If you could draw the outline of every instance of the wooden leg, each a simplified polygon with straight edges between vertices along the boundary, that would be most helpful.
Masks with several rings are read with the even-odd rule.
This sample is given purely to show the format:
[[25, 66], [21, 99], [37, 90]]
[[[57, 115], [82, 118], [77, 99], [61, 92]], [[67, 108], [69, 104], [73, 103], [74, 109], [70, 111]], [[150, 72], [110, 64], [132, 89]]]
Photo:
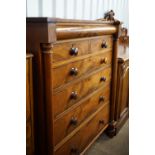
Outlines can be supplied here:
[[110, 138], [114, 138], [112, 137], [116, 136], [116, 122], [111, 122], [105, 132], [106, 132], [106, 133]]

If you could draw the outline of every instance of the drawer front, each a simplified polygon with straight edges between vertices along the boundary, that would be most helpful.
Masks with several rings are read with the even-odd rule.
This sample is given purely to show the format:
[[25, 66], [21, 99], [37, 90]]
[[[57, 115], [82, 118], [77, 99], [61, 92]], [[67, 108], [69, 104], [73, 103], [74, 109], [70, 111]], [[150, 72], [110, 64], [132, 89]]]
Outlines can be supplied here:
[[77, 40], [67, 41], [57, 42], [53, 47], [53, 62], [57, 62], [62, 61], [69, 59], [78, 57], [84, 55], [90, 54], [91, 53], [104, 51], [108, 49], [111, 49], [113, 44], [112, 37], [113, 36], [106, 35], [108, 36], [94, 37], [96, 38], [86, 39]]
[[54, 126], [54, 143], [55, 145], [68, 135], [76, 128], [87, 118], [95, 111], [101, 106], [106, 103], [109, 102], [110, 92], [110, 85], [109, 85], [104, 88], [103, 87], [92, 96], [85, 101], [76, 108], [66, 114], [62, 117], [55, 121]]
[[95, 38], [91, 39], [90, 43], [91, 41], [91, 47], [90, 50], [91, 48], [91, 52], [98, 52], [102, 50], [109, 49], [111, 49], [113, 45], [113, 41], [112, 36], [104, 36], [100, 38]]
[[106, 65], [111, 64], [112, 56], [112, 51], [110, 51], [94, 56], [92, 56], [83, 60], [82, 60], [67, 64], [68, 65], [63, 65], [59, 67], [53, 69], [53, 76], [58, 78], [53, 78], [53, 87], [56, 88], [75, 79], [81, 76], [82, 75], [87, 73], [100, 67], [102, 67]]
[[74, 41], [58, 43], [53, 46], [53, 62], [55, 62], [68, 59], [72, 58], [86, 54], [88, 54], [90, 52], [89, 47], [90, 49], [90, 44], [89, 40], [79, 40], [81, 41], [74, 40]]
[[80, 154], [84, 149], [93, 139], [105, 126], [109, 121], [109, 112], [110, 108], [109, 104], [106, 104], [96, 115], [93, 119], [92, 119], [83, 127], [60, 148], [53, 154], [58, 155], [63, 155], [61, 154], [69, 155]]
[[109, 67], [105, 69], [103, 69], [101, 70], [92, 75], [87, 77], [88, 78], [83, 79], [78, 82], [72, 84], [67, 87], [62, 89], [61, 91], [55, 92], [54, 91], [53, 98], [53, 103], [57, 103], [55, 104], [53, 104], [53, 109], [54, 117], [55, 117], [70, 107], [74, 105], [83, 97], [84, 97], [92, 92], [98, 88], [98, 87], [103, 86], [109, 83], [111, 78], [111, 68]]

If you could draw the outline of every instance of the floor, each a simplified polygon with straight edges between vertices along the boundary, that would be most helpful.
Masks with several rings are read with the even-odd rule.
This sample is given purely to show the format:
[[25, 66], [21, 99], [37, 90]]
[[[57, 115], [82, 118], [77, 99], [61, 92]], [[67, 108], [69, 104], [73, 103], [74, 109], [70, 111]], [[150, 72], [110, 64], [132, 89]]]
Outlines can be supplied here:
[[129, 121], [127, 121], [117, 135], [111, 139], [112, 138], [108, 138], [105, 134], [101, 135], [98, 139], [87, 152], [86, 155], [129, 155]]

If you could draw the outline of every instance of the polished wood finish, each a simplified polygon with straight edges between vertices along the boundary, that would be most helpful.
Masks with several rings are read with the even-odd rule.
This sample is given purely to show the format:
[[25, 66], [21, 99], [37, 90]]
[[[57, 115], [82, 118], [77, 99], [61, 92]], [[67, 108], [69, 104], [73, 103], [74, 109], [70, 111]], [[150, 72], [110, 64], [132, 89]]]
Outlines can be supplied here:
[[122, 28], [121, 33], [121, 35], [119, 39], [119, 45], [118, 60], [117, 83], [116, 107], [115, 116], [115, 120], [117, 121], [116, 128], [116, 132], [117, 134], [119, 130], [128, 118], [129, 110], [129, 47], [128, 49], [129, 43], [129, 38], [127, 34], [127, 30], [126, 28]]
[[[112, 47], [112, 36], [104, 36], [100, 37], [96, 37], [91, 39], [90, 38], [84, 39], [62, 41], [58, 41], [55, 45], [54, 43], [53, 52], [53, 62], [61, 61], [63, 60], [70, 59], [76, 57], [83, 56], [81, 55], [86, 55], [92, 53], [105, 51], [105, 49], [111, 49]], [[104, 44], [106, 45], [105, 47], [103, 46]]]
[[[55, 132], [54, 141], [56, 145], [61, 140], [67, 136], [65, 135], [67, 135], [76, 128], [87, 118], [95, 111], [96, 111], [99, 106], [101, 106], [107, 102], [109, 102], [110, 96], [110, 84], [109, 86], [103, 87], [98, 90], [94, 92], [96, 94], [91, 94], [91, 99], [90, 97], [83, 100], [82, 103], [78, 104], [78, 106], [73, 108], [71, 109], [73, 110], [68, 111], [62, 115], [54, 121], [54, 128]], [[63, 125], [63, 129], [62, 127]]]
[[91, 52], [94, 52], [92, 53], [97, 52], [101, 52], [102, 49], [102, 51], [106, 49], [111, 49], [113, 46], [113, 40], [112, 36], [106, 35], [107, 36], [97, 37], [99, 38], [94, 38], [90, 40], [91, 48]]
[[32, 74], [32, 59], [33, 55], [31, 54], [27, 54], [26, 57], [26, 155], [34, 155], [34, 148], [35, 150], [34, 145], [34, 113], [33, 96], [33, 91]]
[[90, 53], [89, 52], [89, 40], [82, 40], [78, 41], [76, 40], [72, 40], [74, 41], [60, 42], [55, 44], [53, 48], [53, 62], [58, 61], [65, 60], [73, 57], [80, 56], [86, 54]]
[[112, 137], [116, 135], [122, 126], [128, 118], [129, 112], [129, 107], [128, 109], [129, 103], [129, 37], [127, 33], [127, 29], [120, 26], [120, 35], [118, 39], [117, 40], [118, 53], [117, 58], [117, 65], [118, 65], [116, 74], [117, 78], [117, 87], [115, 87], [116, 91], [115, 96], [116, 94], [115, 98], [113, 97], [112, 96], [114, 103], [115, 101], [115, 105], [113, 109], [112, 111], [111, 109], [111, 115], [113, 119], [113, 123], [110, 123], [110, 124], [107, 129], [107, 133], [109, 137]]
[[[87, 75], [81, 79], [74, 80], [71, 84], [70, 82], [69, 85], [63, 85], [63, 88], [60, 88], [56, 90], [54, 90], [53, 95], [53, 102], [55, 102], [58, 104], [54, 104], [53, 107], [53, 113], [54, 117], [55, 117], [61, 113], [77, 103], [80, 100], [84, 97], [91, 93], [91, 92], [95, 90], [101, 86], [105, 85], [110, 82], [111, 78], [111, 68], [108, 67], [108, 68], [104, 70], [101, 67], [100, 69], [97, 73], [96, 70], [94, 74], [92, 74], [93, 72], [91, 74]], [[71, 97], [72, 92], [76, 92], [77, 93], [77, 97], [75, 99]], [[102, 81], [102, 78], [106, 78], [105, 81]]]
[[62, 155], [65, 151], [65, 155], [76, 154], [80, 154], [83, 150], [93, 139], [107, 124], [109, 120], [109, 113], [110, 107], [109, 109], [109, 104], [106, 104], [99, 109], [99, 113], [97, 113], [93, 119], [87, 121], [85, 126], [81, 128], [82, 129], [78, 132], [72, 137], [61, 147], [56, 149], [55, 151], [56, 151], [55, 155]]
[[35, 115], [37, 119], [36, 122], [36, 146], [37, 154], [44, 155], [80, 154], [84, 154], [86, 150], [94, 141], [108, 126], [114, 122], [114, 117], [113, 112], [115, 109], [116, 85], [117, 81], [117, 61], [116, 57], [117, 55], [118, 39], [120, 28], [120, 21], [110, 21], [106, 20], [100, 21], [90, 21], [68, 20], [48, 18], [27, 18], [27, 51], [31, 51], [34, 55], [34, 84], [35, 92], [34, 96], [35, 100]]
[[119, 119], [124, 112], [125, 109], [125, 112], [128, 108], [128, 97], [129, 89], [128, 91], [129, 87], [129, 61], [125, 61], [124, 63], [119, 63], [118, 68], [118, 77], [119, 75], [118, 84], [118, 89], [117, 94], [118, 98], [116, 99], [119, 101], [116, 101], [120, 104], [117, 104], [118, 108], [117, 111], [118, 109], [117, 114], [117, 119]]

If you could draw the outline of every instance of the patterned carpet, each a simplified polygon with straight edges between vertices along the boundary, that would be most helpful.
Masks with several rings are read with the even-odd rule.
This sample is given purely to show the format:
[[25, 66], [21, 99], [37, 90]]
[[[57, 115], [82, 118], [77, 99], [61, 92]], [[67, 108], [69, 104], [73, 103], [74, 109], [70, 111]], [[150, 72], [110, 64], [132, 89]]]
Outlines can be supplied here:
[[86, 155], [129, 155], [129, 121], [127, 121], [116, 136], [112, 138], [113, 139], [107, 137], [105, 134], [101, 135], [98, 139], [87, 152]]

